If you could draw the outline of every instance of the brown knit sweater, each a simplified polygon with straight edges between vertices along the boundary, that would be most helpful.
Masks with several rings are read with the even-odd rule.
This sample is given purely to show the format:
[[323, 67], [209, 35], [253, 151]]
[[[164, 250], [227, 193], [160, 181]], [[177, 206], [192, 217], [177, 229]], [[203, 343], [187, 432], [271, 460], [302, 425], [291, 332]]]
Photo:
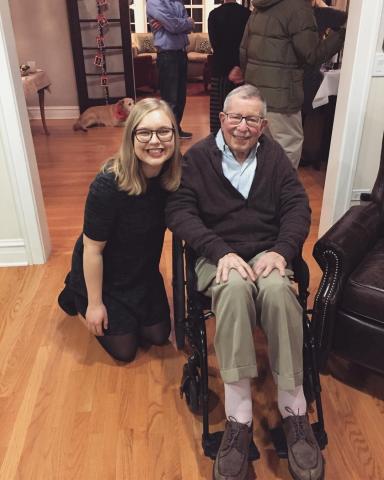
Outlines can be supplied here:
[[260, 145], [257, 152], [257, 167], [249, 195], [247, 200], [237, 191], [223, 174], [222, 165], [222, 154], [216, 145], [215, 136], [211, 135], [193, 146], [186, 154], [184, 158], [182, 180], [180, 188], [169, 196], [166, 208], [166, 222], [171, 231], [184, 240], [201, 256], [208, 258], [215, 263], [227, 253], [234, 252], [247, 261], [261, 251], [271, 250], [282, 255], [288, 263], [295, 257], [301, 248], [308, 233], [310, 224], [310, 210], [306, 193], [298, 178], [297, 174], [279, 144], [264, 135], [260, 137]]

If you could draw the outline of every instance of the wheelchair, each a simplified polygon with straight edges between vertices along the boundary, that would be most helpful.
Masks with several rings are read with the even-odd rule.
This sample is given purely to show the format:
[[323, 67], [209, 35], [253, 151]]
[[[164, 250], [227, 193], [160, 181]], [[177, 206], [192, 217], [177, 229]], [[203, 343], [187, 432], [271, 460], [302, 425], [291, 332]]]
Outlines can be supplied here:
[[[196, 253], [183, 241], [173, 235], [172, 240], [172, 249], [174, 325], [177, 349], [183, 350], [187, 341], [191, 352], [183, 368], [180, 390], [180, 397], [184, 397], [189, 408], [193, 413], [202, 415], [203, 426], [202, 439], [202, 448], [206, 456], [215, 459], [219, 448], [223, 432], [209, 432], [209, 405], [207, 334], [205, 323], [207, 319], [215, 315], [210, 310], [210, 298], [197, 291], [197, 281], [194, 267], [197, 259]], [[293, 263], [294, 280], [298, 287], [298, 300], [303, 309], [303, 363], [304, 371], [303, 388], [308, 405], [314, 402], [316, 407], [317, 421], [311, 425], [321, 450], [328, 444], [327, 434], [325, 430], [321, 397], [321, 388], [319, 372], [316, 361], [316, 346], [310, 319], [312, 311], [307, 309], [307, 304], [309, 280], [309, 270], [307, 265], [300, 254]], [[277, 454], [281, 458], [288, 458], [286, 442], [282, 427], [278, 426], [270, 430], [271, 439]], [[249, 461], [257, 460], [260, 455], [256, 446], [252, 441], [249, 454]]]

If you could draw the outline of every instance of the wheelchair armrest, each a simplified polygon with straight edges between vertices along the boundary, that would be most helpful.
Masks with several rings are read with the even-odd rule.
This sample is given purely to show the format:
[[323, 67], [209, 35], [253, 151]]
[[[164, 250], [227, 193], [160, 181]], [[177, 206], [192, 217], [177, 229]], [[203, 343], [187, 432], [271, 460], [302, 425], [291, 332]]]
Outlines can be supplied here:
[[184, 347], [185, 337], [184, 325], [185, 321], [185, 271], [183, 253], [184, 251], [183, 242], [174, 235], [172, 237], [172, 271], [173, 303], [174, 325], [177, 349], [181, 349]]
[[308, 310], [307, 309], [307, 299], [309, 295], [309, 285], [310, 275], [308, 266], [302, 256], [302, 250], [300, 250], [300, 253], [296, 256], [292, 262], [292, 267], [294, 274], [293, 280], [297, 283], [298, 287], [298, 299], [304, 311]]
[[332, 345], [334, 324], [339, 303], [341, 299], [344, 286], [350, 274], [362, 260], [367, 251], [371, 248], [379, 236], [382, 228], [383, 220], [376, 204], [371, 203], [368, 205], [351, 207], [342, 218], [331, 227], [329, 231], [318, 240], [314, 247], [313, 255], [323, 272], [323, 276], [315, 299], [312, 320], [315, 338], [317, 343], [319, 368], [324, 368]]

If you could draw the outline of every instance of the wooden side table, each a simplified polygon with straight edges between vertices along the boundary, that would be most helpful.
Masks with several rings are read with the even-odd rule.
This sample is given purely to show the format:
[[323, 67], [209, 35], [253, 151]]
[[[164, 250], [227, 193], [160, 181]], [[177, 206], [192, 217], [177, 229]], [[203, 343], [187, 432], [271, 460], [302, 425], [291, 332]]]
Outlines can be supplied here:
[[45, 71], [41, 70], [37, 70], [36, 72], [30, 73], [26, 76], [22, 77], [22, 80], [24, 91], [26, 98], [36, 94], [37, 92], [39, 99], [39, 103], [42, 122], [45, 134], [49, 136], [49, 132], [46, 124], [45, 115], [45, 104], [44, 102], [45, 90], [49, 90], [51, 82]]

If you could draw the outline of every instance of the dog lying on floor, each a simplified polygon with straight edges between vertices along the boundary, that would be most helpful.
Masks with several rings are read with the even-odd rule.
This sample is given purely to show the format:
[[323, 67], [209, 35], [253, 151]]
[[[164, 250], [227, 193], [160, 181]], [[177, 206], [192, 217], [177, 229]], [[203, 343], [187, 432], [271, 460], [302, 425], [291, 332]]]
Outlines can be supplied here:
[[83, 112], [73, 127], [75, 131], [79, 130], [86, 131], [88, 127], [97, 126], [123, 126], [134, 104], [134, 100], [131, 98], [123, 98], [116, 103], [111, 105], [105, 105], [90, 107]]

